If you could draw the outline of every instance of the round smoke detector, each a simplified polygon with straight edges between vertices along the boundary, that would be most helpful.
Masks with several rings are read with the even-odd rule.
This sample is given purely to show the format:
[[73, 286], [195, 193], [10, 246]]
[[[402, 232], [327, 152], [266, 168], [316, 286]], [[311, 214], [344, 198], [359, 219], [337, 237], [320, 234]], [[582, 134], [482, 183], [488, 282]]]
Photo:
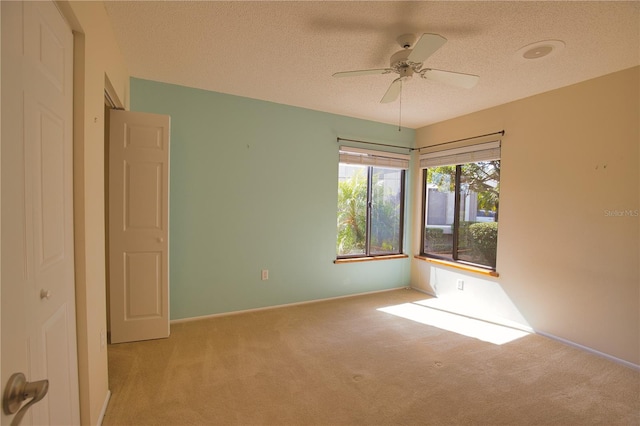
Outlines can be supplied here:
[[565, 43], [560, 40], [545, 40], [526, 45], [516, 51], [516, 58], [524, 61], [537, 60], [557, 55], [565, 47]]

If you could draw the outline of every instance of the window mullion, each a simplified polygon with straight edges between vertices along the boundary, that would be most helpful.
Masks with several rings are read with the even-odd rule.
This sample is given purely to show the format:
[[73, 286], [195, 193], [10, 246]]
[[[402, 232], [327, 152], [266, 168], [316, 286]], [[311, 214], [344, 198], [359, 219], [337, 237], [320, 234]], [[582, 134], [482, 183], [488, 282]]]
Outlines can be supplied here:
[[404, 225], [404, 205], [405, 183], [406, 175], [405, 177], [405, 173], [404, 169], [401, 173], [400, 188], [400, 195], [401, 193], [400, 202], [400, 210], [399, 214], [400, 220], [398, 232], [399, 232], [398, 239], [399, 247], [399, 251], [403, 253], [403, 247]]
[[453, 228], [452, 257], [454, 260], [458, 260], [458, 243], [460, 220], [460, 192], [461, 170], [461, 165], [456, 165], [455, 182], [454, 205], [454, 219]]
[[421, 250], [421, 254], [426, 254], [427, 251], [425, 246], [426, 240], [427, 213], [428, 193], [428, 170], [426, 167], [423, 171], [423, 177], [422, 181], [423, 187], [422, 201], [421, 222], [421, 240], [420, 244]]
[[371, 230], [371, 223], [372, 201], [372, 189], [373, 171], [373, 167], [367, 167], [367, 198], [366, 221], [365, 251], [366, 256], [370, 256]]

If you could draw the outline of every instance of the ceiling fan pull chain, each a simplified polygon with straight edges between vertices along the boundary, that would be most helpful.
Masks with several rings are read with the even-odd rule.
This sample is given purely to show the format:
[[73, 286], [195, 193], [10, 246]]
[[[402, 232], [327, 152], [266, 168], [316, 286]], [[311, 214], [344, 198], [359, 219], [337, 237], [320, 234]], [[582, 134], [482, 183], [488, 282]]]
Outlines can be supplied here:
[[401, 129], [401, 123], [402, 105], [402, 79], [400, 82], [401, 86], [399, 104], [399, 123], [398, 130], [400, 133]]

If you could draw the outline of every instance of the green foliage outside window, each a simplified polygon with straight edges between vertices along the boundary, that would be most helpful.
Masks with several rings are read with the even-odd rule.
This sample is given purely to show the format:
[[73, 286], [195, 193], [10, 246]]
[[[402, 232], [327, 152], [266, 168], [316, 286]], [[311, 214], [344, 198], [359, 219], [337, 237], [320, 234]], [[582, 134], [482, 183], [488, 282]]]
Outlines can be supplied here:
[[359, 169], [350, 179], [339, 182], [338, 189], [338, 214], [337, 218], [338, 226], [337, 253], [342, 255], [356, 253], [362, 253], [365, 251], [366, 237], [366, 228], [367, 176]]
[[498, 222], [486, 222], [484, 223], [476, 223], [469, 226], [468, 231], [470, 235], [473, 249], [481, 258], [480, 263], [495, 267], [496, 264]]
[[367, 169], [356, 170], [349, 178], [339, 181], [338, 189], [337, 242], [337, 252], [338, 256], [365, 254], [371, 255], [401, 252], [400, 241], [400, 211], [401, 195], [389, 180], [395, 178], [401, 180], [403, 175], [399, 170], [373, 168], [371, 189], [370, 236], [370, 246], [368, 251], [366, 246], [367, 232]]
[[[385, 186], [385, 173], [374, 167], [372, 189], [371, 233], [370, 250], [372, 253], [393, 252], [400, 252], [399, 242], [400, 222], [399, 193], [395, 192], [391, 187]], [[394, 171], [390, 174], [400, 174], [400, 171]]]
[[432, 253], [441, 254], [450, 254], [452, 245], [450, 235], [445, 235], [442, 229], [438, 228], [425, 228], [425, 251]]
[[[478, 208], [483, 210], [497, 212], [499, 204], [500, 160], [495, 160], [483, 162], [463, 164], [461, 174], [468, 185], [468, 191], [472, 191], [478, 194]], [[443, 166], [433, 167], [427, 169], [427, 181], [428, 183], [437, 185], [439, 191], [444, 192], [451, 192], [455, 191], [455, 183], [456, 165]], [[492, 185], [493, 182], [497, 182], [496, 186]], [[497, 223], [497, 216], [495, 220]]]

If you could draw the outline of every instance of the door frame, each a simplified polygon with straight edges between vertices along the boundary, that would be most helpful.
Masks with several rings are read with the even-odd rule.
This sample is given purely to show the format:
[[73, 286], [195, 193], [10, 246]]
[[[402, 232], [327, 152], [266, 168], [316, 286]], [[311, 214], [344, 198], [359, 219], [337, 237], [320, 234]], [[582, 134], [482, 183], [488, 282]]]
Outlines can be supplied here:
[[[95, 63], [96, 54], [89, 51], [89, 43], [85, 39], [85, 33], [91, 33], [92, 27], [87, 27], [86, 32], [83, 25], [103, 24], [101, 13], [106, 13], [103, 8], [100, 12], [92, 7], [71, 7], [72, 0], [53, 0], [73, 32], [74, 40], [73, 63], [73, 80], [74, 102], [73, 111], [74, 195], [74, 242], [76, 257], [76, 312], [80, 409], [81, 424], [101, 424], [111, 396], [108, 383], [108, 360], [106, 352], [107, 332], [107, 321], [106, 316], [96, 325], [97, 317], [89, 315], [87, 301], [90, 297], [86, 294], [100, 290], [90, 290], [91, 285], [86, 271], [88, 262], [84, 239], [86, 234], [85, 223], [89, 215], [86, 211], [87, 207], [85, 201], [86, 169], [85, 152], [91, 144], [103, 144], [96, 149], [105, 149], [104, 128], [100, 131], [102, 138], [92, 138], [90, 126], [100, 124], [104, 113], [104, 108], [98, 108], [100, 100], [87, 92], [94, 89], [96, 78], [103, 78], [104, 97], [107, 93], [118, 108], [125, 109], [126, 105], [118, 94], [108, 76], [112, 67], [106, 59], [101, 63]], [[102, 290], [107, 293], [106, 269], [103, 275], [94, 280], [105, 279]], [[102, 353], [95, 354], [98, 338]], [[104, 304], [96, 305], [107, 311], [106, 293]], [[113, 69], [117, 76], [119, 64], [115, 64]], [[127, 96], [128, 84], [122, 96]], [[97, 406], [97, 399], [102, 399], [102, 404]], [[106, 251], [102, 263], [106, 265]], [[106, 215], [103, 224], [106, 228]], [[109, 54], [100, 56], [109, 58]]]
[[108, 112], [113, 109], [120, 110], [125, 110], [124, 105], [119, 98], [108, 77], [105, 74], [104, 99], [105, 103], [104, 112], [104, 127], [103, 131], [104, 135], [104, 202], [105, 214], [104, 212], [105, 221], [105, 281], [106, 303], [106, 331], [108, 336], [110, 332], [110, 286], [109, 282], [110, 278], [109, 249], [109, 156], [109, 130], [110, 124]]

